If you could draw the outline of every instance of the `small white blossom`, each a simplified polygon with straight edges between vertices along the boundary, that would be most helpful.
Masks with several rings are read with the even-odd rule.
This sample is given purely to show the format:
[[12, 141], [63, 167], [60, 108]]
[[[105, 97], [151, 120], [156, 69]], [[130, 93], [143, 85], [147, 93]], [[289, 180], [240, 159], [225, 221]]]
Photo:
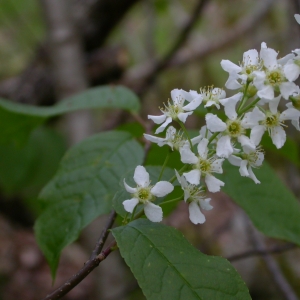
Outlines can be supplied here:
[[210, 87], [201, 89], [199, 94], [195, 91], [190, 91], [190, 93], [193, 97], [194, 98], [198, 97], [201, 98], [203, 103], [204, 103], [204, 107], [208, 107], [215, 106], [219, 109], [220, 109], [220, 100], [225, 98], [226, 97], [226, 93], [223, 89], [217, 88]]
[[152, 187], [150, 184], [149, 174], [143, 166], [137, 166], [134, 173], [134, 180], [138, 186], [134, 188], [126, 184], [125, 179], [124, 180], [124, 184], [126, 191], [131, 194], [132, 198], [124, 201], [123, 203], [124, 209], [128, 212], [132, 213], [135, 207], [140, 203], [144, 205], [144, 211], [146, 216], [150, 221], [154, 222], [158, 222], [162, 221], [163, 215], [161, 207], [152, 203], [156, 197], [163, 197], [172, 192], [174, 188], [172, 184], [166, 181], [162, 181], [158, 182]]
[[[254, 77], [253, 72], [259, 70], [261, 67], [261, 63], [258, 54], [257, 50], [252, 49], [247, 51], [243, 55], [243, 60], [240, 66], [237, 65], [228, 60], [222, 60], [221, 65], [224, 70], [229, 73], [229, 77], [225, 85], [229, 89], [237, 89], [242, 87], [247, 81], [250, 82], [252, 81]], [[239, 79], [241, 82], [240, 84]]]
[[224, 186], [224, 182], [221, 181], [211, 174], [214, 173], [223, 173], [222, 166], [224, 159], [221, 159], [214, 156], [212, 157], [208, 157], [208, 139], [203, 138], [198, 145], [198, 156], [195, 155], [191, 150], [188, 145], [182, 148], [180, 153], [181, 155], [181, 161], [184, 163], [192, 164], [194, 169], [189, 172], [183, 174], [188, 182], [197, 186], [200, 182], [201, 175], [205, 178], [205, 182], [209, 191], [212, 192], [216, 192], [220, 191], [220, 187]]
[[261, 166], [264, 159], [264, 154], [262, 150], [258, 147], [255, 151], [253, 151], [245, 147], [244, 149], [243, 147], [244, 153], [242, 153], [234, 154], [228, 157], [229, 162], [234, 165], [240, 167], [239, 170], [241, 176], [249, 177], [250, 178], [257, 184], [261, 183], [260, 182], [256, 177], [252, 170], [252, 167], [257, 168]]
[[213, 208], [209, 203], [211, 199], [209, 198], [205, 198], [204, 195], [204, 191], [200, 188], [195, 185], [188, 184], [184, 177], [179, 175], [179, 173], [175, 170], [176, 175], [177, 179], [181, 186], [184, 192], [184, 201], [188, 203], [189, 203], [189, 217], [192, 223], [197, 224], [203, 224], [206, 220], [204, 215], [201, 211], [200, 208], [204, 210], [210, 210]]
[[222, 136], [218, 139], [217, 143], [216, 152], [219, 157], [223, 157], [228, 158], [228, 156], [232, 154], [234, 150], [232, 143], [232, 141], [238, 140], [241, 145], [249, 148], [254, 150], [255, 146], [251, 140], [245, 135], [246, 131], [246, 125], [243, 119], [237, 117], [237, 114], [235, 108], [236, 103], [241, 99], [243, 93], [239, 93], [229, 98], [225, 99], [221, 101], [225, 108], [225, 113], [229, 119], [225, 123], [219, 118], [215, 115], [209, 113], [205, 116], [206, 120], [207, 128], [212, 132], [220, 132]]
[[260, 54], [260, 58], [262, 59], [264, 68], [260, 71], [253, 72], [254, 76], [253, 84], [258, 89], [257, 96], [269, 100], [273, 100], [275, 96], [275, 92], [279, 92], [283, 97], [283, 98], [288, 99], [291, 94], [295, 91], [297, 86], [293, 82], [289, 82], [287, 78], [283, 69], [283, 65], [292, 57], [289, 55], [279, 60], [277, 58], [278, 53], [273, 49], [267, 47], [266, 43], [262, 43]]
[[[192, 114], [194, 109], [195, 109], [200, 105], [201, 101], [200, 97], [194, 98], [187, 92], [183, 90], [175, 89], [171, 91], [171, 96], [173, 103], [168, 102], [168, 105], [161, 109], [163, 115], [157, 116], [148, 115], [148, 119], [154, 120], [152, 121], [157, 124], [163, 124], [156, 129], [156, 134], [164, 131], [167, 126], [174, 120], [179, 121], [185, 123], [188, 116]], [[185, 99], [191, 103], [184, 106]]]
[[277, 109], [280, 99], [280, 95], [273, 100], [273, 101], [269, 103], [269, 110], [263, 112], [257, 107], [254, 108], [252, 112], [249, 112], [245, 114], [244, 120], [248, 120], [247, 121], [248, 128], [252, 128], [250, 138], [256, 146], [257, 144], [258, 146], [265, 131], [268, 131], [273, 143], [278, 149], [282, 147], [286, 140], [286, 134], [283, 128], [285, 120], [299, 120], [299, 114], [297, 110], [293, 108], [289, 108], [281, 113]]
[[[178, 150], [183, 147], [186, 143], [190, 143], [183, 137], [183, 133], [181, 131], [177, 132], [176, 133], [176, 129], [172, 126], [171, 126], [167, 129], [166, 133], [166, 137], [162, 138], [154, 136], [148, 134], [144, 134], [144, 137], [151, 142], [155, 143], [159, 146], [161, 147], [165, 145], [169, 145], [170, 146], [172, 150]], [[201, 140], [201, 135], [199, 135], [192, 139], [191, 138], [192, 145], [196, 144], [197, 143]]]

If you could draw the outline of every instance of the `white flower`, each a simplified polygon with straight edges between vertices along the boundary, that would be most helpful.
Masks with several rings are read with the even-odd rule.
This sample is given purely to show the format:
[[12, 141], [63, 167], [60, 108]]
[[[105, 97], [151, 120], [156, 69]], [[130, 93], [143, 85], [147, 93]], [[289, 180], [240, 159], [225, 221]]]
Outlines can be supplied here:
[[300, 15], [298, 14], [294, 14], [295, 20], [296, 20], [299, 25], [300, 23]]
[[219, 101], [225, 106], [225, 113], [229, 119], [225, 123], [219, 118], [215, 115], [209, 113], [205, 116], [206, 120], [207, 128], [212, 132], [219, 132], [223, 135], [217, 140], [216, 154], [220, 157], [224, 157], [226, 158], [233, 153], [234, 149], [231, 141], [238, 140], [241, 145], [249, 148], [254, 150], [255, 146], [251, 140], [245, 135], [246, 131], [245, 123], [243, 119], [237, 117], [237, 114], [235, 108], [236, 103], [241, 99], [243, 93], [239, 93], [229, 98]]
[[261, 47], [260, 56], [263, 62], [264, 70], [253, 72], [254, 76], [253, 84], [258, 89], [257, 96], [269, 100], [275, 99], [274, 92], [278, 92], [286, 99], [296, 90], [296, 86], [294, 82], [289, 82], [286, 77], [283, 66], [291, 56], [289, 55], [279, 60], [277, 58], [278, 53], [273, 49], [267, 47], [266, 43], [262, 43]]
[[298, 115], [298, 117], [295, 117], [295, 118], [291, 120], [292, 125], [299, 131], [300, 131], [299, 121], [300, 115], [300, 111], [295, 108], [293, 104], [294, 103], [287, 103], [286, 106], [291, 110], [293, 110], [295, 115]]
[[224, 186], [224, 182], [221, 181], [212, 175], [212, 173], [223, 173], [222, 166], [224, 159], [219, 159], [214, 156], [208, 158], [208, 139], [203, 138], [198, 145], [197, 150], [198, 148], [198, 157], [193, 153], [189, 147], [189, 145], [185, 145], [185, 147], [181, 148], [181, 161], [184, 163], [193, 164], [193, 169], [189, 172], [183, 174], [188, 182], [197, 186], [200, 182], [201, 175], [205, 177], [205, 181], [208, 189], [211, 192], [216, 192], [220, 191], [220, 187]]
[[244, 120], [248, 120], [247, 121], [248, 128], [252, 128], [250, 138], [252, 142], [257, 146], [260, 142], [262, 137], [265, 131], [268, 131], [273, 143], [278, 149], [282, 147], [286, 140], [286, 134], [283, 128], [285, 120], [299, 120], [299, 114], [297, 110], [293, 108], [289, 108], [281, 113], [277, 111], [277, 108], [280, 100], [280, 96], [273, 99], [273, 101], [269, 103], [269, 108], [266, 112], [262, 112], [258, 107], [255, 107], [252, 112], [249, 112], [245, 114]]
[[215, 106], [219, 109], [220, 109], [220, 105], [219, 102], [220, 100], [225, 98], [226, 96], [225, 90], [218, 88], [209, 87], [207, 88], [200, 89], [200, 93], [199, 94], [195, 91], [190, 91], [190, 93], [194, 98], [199, 97], [201, 98], [203, 103], [205, 104], [204, 107], [210, 107], [214, 105]]
[[262, 163], [264, 159], [264, 155], [263, 151], [259, 147], [254, 151], [249, 149], [245, 147], [244, 149], [243, 147], [244, 153], [242, 153], [234, 154], [228, 157], [229, 162], [234, 165], [240, 167], [239, 170], [241, 176], [249, 177], [250, 178], [257, 184], [261, 183], [260, 182], [256, 177], [252, 170], [252, 166], [254, 168], [258, 168]]
[[209, 203], [211, 199], [207, 198], [205, 199], [203, 190], [200, 188], [194, 185], [188, 184], [184, 177], [179, 175], [177, 171], [175, 170], [176, 175], [177, 179], [181, 186], [184, 192], [184, 201], [188, 203], [189, 203], [189, 217], [192, 223], [197, 224], [203, 224], [206, 220], [204, 215], [201, 211], [200, 208], [206, 210], [210, 210], [213, 208]]
[[[240, 67], [228, 60], [222, 60], [221, 65], [224, 70], [229, 73], [229, 77], [225, 85], [229, 89], [237, 89], [243, 87], [241, 86], [247, 82], [251, 82], [254, 76], [252, 72], [259, 70], [261, 67], [261, 62], [260, 62], [257, 50], [253, 49], [246, 51], [243, 55], [243, 61]], [[241, 83], [238, 81], [240, 79]]]
[[166, 181], [162, 181], [158, 182], [152, 187], [150, 184], [149, 174], [143, 166], [137, 166], [134, 173], [134, 180], [138, 186], [135, 189], [127, 185], [124, 178], [124, 185], [127, 192], [131, 193], [132, 198], [123, 202], [124, 209], [128, 212], [132, 213], [134, 209], [139, 203], [144, 204], [144, 211], [146, 216], [150, 221], [155, 222], [159, 222], [163, 219], [163, 215], [161, 207], [152, 203], [155, 199], [155, 197], [163, 197], [172, 192], [174, 188], [172, 184]]
[[[162, 138], [154, 136], [148, 134], [144, 134], [144, 137], [148, 140], [154, 143], [158, 143], [156, 144], [161, 147], [161, 146], [168, 145], [170, 146], [172, 150], [178, 150], [182, 147], [187, 143], [189, 143], [183, 136], [183, 132], [182, 134], [180, 130], [177, 134], [175, 127], [171, 126], [167, 129], [166, 133], [166, 137]], [[197, 143], [201, 140], [201, 135], [200, 135], [192, 139], [191, 138], [192, 145], [193, 145]]]
[[[165, 105], [165, 108], [161, 108], [163, 115], [157, 116], [148, 115], [148, 119], [152, 120], [157, 124], [163, 124], [156, 129], [156, 134], [164, 131], [167, 126], [172, 122], [172, 120], [180, 121], [184, 123], [189, 115], [191, 115], [193, 110], [197, 108], [201, 103], [202, 100], [199, 97], [193, 98], [191, 94], [183, 90], [175, 89], [171, 91], [171, 96], [173, 103], [168, 102], [168, 105]], [[191, 102], [183, 107], [185, 100]]]

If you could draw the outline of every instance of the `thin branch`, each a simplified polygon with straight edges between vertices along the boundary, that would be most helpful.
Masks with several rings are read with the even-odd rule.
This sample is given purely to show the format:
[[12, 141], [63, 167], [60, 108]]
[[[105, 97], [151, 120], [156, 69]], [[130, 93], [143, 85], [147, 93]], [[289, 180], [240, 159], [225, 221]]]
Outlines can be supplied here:
[[[206, 45], [195, 43], [188, 46], [177, 51], [164, 67], [168, 69], [185, 65], [194, 61], [203, 59], [214, 52], [216, 52], [225, 47], [231, 45], [240, 38], [245, 36], [245, 34], [249, 32], [259, 25], [271, 8], [275, 0], [268, 0], [264, 1], [260, 1], [256, 8], [248, 16], [244, 17], [233, 27], [223, 32], [221, 36], [212, 41], [207, 41]], [[121, 82], [132, 87], [136, 92], [140, 90], [139, 86], [132, 85], [139, 82], [143, 86], [145, 81], [153, 72], [153, 61], [148, 61], [140, 65], [134, 67], [130, 69], [125, 73]]]
[[298, 298], [297, 296], [288, 282], [282, 273], [275, 259], [265, 250], [265, 246], [264, 242], [256, 230], [253, 226], [249, 220], [250, 226], [249, 225], [250, 236], [252, 241], [257, 251], [265, 252], [266, 253], [262, 254], [262, 259], [263, 259], [268, 270], [273, 280], [278, 288], [281, 292], [285, 299], [290, 300], [297, 300]]
[[95, 247], [89, 260], [84, 264], [83, 268], [76, 273], [76, 274], [71, 277], [63, 284], [50, 294], [46, 296], [43, 300], [54, 300], [59, 299], [65, 295], [76, 286], [94, 269], [113, 251], [116, 245], [116, 240], [112, 241], [106, 249], [101, 252], [101, 251], [109, 233], [109, 230], [112, 226], [116, 217], [116, 212], [112, 211], [109, 218], [107, 223], [98, 241], [97, 242]]
[[99, 255], [109, 234], [109, 230], [112, 226], [115, 220], [116, 216], [116, 212], [113, 210], [110, 215], [105, 227], [104, 228], [99, 239], [98, 240], [90, 258], [90, 260], [94, 259], [97, 255]]
[[278, 246], [270, 249], [262, 250], [258, 250], [260, 249], [246, 251], [242, 253], [234, 255], [233, 254], [232, 256], [225, 258], [231, 262], [239, 260], [244, 259], [255, 256], [260, 256], [268, 254], [277, 254], [285, 252], [296, 248], [297, 246], [294, 244], [286, 244], [286, 245], [279, 247]]

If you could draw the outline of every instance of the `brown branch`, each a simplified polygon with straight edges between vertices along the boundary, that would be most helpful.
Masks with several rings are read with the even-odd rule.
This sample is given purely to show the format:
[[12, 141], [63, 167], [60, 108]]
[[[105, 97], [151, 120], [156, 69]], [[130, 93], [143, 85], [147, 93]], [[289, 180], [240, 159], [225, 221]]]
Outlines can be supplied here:
[[110, 215], [106, 225], [102, 232], [100, 237], [96, 244], [96, 245], [89, 260], [84, 264], [83, 268], [76, 273], [76, 274], [71, 277], [63, 284], [55, 290], [50, 294], [46, 296], [43, 300], [54, 300], [59, 299], [65, 295], [82, 281], [86, 276], [90, 274], [92, 270], [96, 268], [114, 249], [116, 245], [116, 240], [112, 241], [109, 245], [105, 250], [101, 251], [109, 233], [109, 230], [112, 226], [115, 220], [116, 216], [116, 212], [112, 211]]
[[[168, 69], [185, 65], [194, 61], [203, 59], [214, 52], [216, 52], [223, 48], [231, 45], [240, 38], [244, 37], [244, 35], [252, 30], [259, 25], [263, 19], [270, 10], [275, 0], [267, 0], [265, 1], [260, 1], [256, 8], [247, 16], [240, 19], [234, 27], [223, 32], [221, 36], [212, 41], [207, 41], [206, 46], [200, 45], [197, 42], [189, 45], [184, 49], [178, 50], [164, 67]], [[153, 72], [153, 61], [147, 61], [147, 62], [129, 69], [124, 75], [121, 81], [135, 90], [140, 90], [139, 86], [143, 86], [144, 82]]]
[[285, 252], [296, 248], [297, 246], [294, 244], [286, 244], [286, 245], [279, 247], [279, 246], [269, 249], [264, 249], [266, 250], [259, 249], [246, 251], [242, 253], [234, 255], [233, 254], [232, 256], [225, 258], [231, 262], [239, 260], [244, 259], [255, 256], [260, 256], [268, 254], [277, 254]]
[[282, 273], [276, 261], [265, 249], [265, 245], [263, 240], [259, 235], [259, 234], [253, 226], [249, 220], [249, 227], [250, 237], [254, 246], [256, 250], [261, 252], [265, 252], [266, 253], [262, 254], [262, 258], [274, 282], [285, 298], [285, 299], [290, 300], [297, 300], [298, 298], [297, 296], [288, 282]]
[[144, 80], [143, 83], [136, 92], [141, 95], [146, 88], [151, 85], [159, 73], [168, 66], [169, 62], [170, 62], [181, 47], [187, 40], [198, 19], [199, 16], [208, 0], [198, 0], [196, 5], [190, 18], [179, 34], [173, 45], [169, 50], [166, 55], [156, 62]]

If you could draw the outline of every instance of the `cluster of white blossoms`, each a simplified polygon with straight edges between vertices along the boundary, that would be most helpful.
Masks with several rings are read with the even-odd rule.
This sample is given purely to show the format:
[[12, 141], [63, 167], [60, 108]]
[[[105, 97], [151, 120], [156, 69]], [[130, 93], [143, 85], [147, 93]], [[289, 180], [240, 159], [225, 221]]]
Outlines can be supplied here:
[[[144, 134], [145, 139], [161, 146], [167, 145], [174, 151], [178, 151], [184, 166], [181, 170], [175, 170], [176, 177], [183, 190], [182, 200], [189, 204], [189, 216], [192, 223], [197, 224], [205, 222], [205, 217], [201, 210], [209, 210], [213, 208], [209, 203], [210, 199], [205, 196], [207, 190], [212, 193], [219, 192], [224, 183], [213, 175], [223, 173], [222, 165], [226, 159], [233, 165], [239, 167], [240, 176], [250, 177], [256, 184], [260, 183], [252, 169], [260, 167], [264, 159], [264, 153], [260, 144], [263, 136], [267, 131], [277, 149], [282, 147], [286, 142], [285, 123], [289, 120], [299, 131], [300, 103], [300, 88], [294, 82], [300, 75], [300, 48], [280, 59], [277, 58], [278, 54], [275, 50], [267, 47], [266, 43], [262, 43], [260, 51], [252, 49], [244, 53], [242, 62], [238, 65], [228, 60], [221, 60], [221, 66], [229, 75], [225, 88], [237, 91], [233, 96], [227, 98], [224, 89], [210, 87], [202, 89], [198, 92], [175, 89], [171, 91], [171, 101], [161, 109], [162, 115], [158, 116], [149, 115], [148, 118], [160, 125], [155, 133], [162, 133], [166, 128], [166, 138]], [[132, 194], [132, 199], [122, 202], [126, 211], [132, 213], [137, 204], [143, 204], [145, 214], [149, 220], [156, 222], [162, 220], [162, 211], [159, 205], [153, 203], [157, 197], [163, 197], [173, 191], [173, 185], [169, 182], [161, 181], [150, 187], [149, 175], [144, 167], [138, 166], [135, 171], [134, 179], [137, 184], [137, 188], [130, 188], [124, 180], [125, 189]], [[206, 125], [201, 128], [198, 137], [190, 139], [184, 125], [187, 119], [201, 104], [210, 111], [205, 115]], [[173, 122], [179, 124], [183, 131], [178, 131], [172, 126], [168, 125]], [[217, 114], [223, 106], [226, 117], [221, 119]], [[282, 98], [284, 103], [279, 104]]]

